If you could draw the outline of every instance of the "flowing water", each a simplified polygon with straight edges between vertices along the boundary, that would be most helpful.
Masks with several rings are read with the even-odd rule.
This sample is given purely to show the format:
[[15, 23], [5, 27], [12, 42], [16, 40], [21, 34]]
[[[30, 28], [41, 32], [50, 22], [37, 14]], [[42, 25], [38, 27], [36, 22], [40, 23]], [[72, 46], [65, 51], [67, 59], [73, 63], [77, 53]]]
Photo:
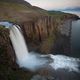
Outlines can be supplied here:
[[47, 57], [42, 56], [44, 57], [40, 57], [40, 55], [36, 54], [33, 52], [29, 53], [27, 47], [26, 42], [25, 44], [25, 40], [22, 34], [19, 26], [15, 25], [14, 24], [11, 28], [10, 26], [10, 37], [12, 44], [14, 48], [17, 59], [17, 62], [21, 68], [22, 67], [35, 71], [33, 70], [44, 67], [45, 65], [49, 65], [47, 64], [49, 63], [51, 59], [49, 60], [45, 58]]

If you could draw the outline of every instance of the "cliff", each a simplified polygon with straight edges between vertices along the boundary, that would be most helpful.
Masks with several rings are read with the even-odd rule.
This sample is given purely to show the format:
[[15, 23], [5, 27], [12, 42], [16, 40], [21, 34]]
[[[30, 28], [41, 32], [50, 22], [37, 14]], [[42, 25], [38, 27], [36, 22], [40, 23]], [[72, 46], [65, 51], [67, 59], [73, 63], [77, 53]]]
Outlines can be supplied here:
[[[52, 53], [50, 52], [54, 53], [55, 52], [56, 54], [56, 50], [59, 54], [59, 52], [62, 53], [70, 53], [70, 44], [71, 46], [70, 42], [71, 32], [71, 28], [72, 20], [65, 20], [57, 21], [54, 17], [50, 16], [43, 16], [34, 21], [30, 21], [22, 23], [21, 27], [23, 31], [23, 33], [25, 37], [26, 41], [28, 44], [28, 46], [30, 46], [29, 49], [39, 51], [42, 53]], [[63, 42], [66, 41], [66, 43]], [[34, 47], [31, 47], [32, 45]], [[60, 47], [63, 46], [63, 48]], [[31, 46], [29, 45], [31, 44]], [[56, 44], [56, 48], [55, 46]]]

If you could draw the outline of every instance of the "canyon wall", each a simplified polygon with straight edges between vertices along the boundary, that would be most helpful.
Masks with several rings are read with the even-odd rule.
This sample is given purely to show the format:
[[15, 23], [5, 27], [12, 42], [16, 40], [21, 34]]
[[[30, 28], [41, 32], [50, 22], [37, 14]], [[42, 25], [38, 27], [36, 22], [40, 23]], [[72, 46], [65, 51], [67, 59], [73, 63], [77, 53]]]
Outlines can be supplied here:
[[54, 33], [56, 27], [56, 23], [54, 18], [50, 16], [43, 16], [34, 21], [31, 21], [22, 23], [23, 25], [22, 26], [24, 30], [27, 37], [30, 38], [34, 38], [41, 41], [42, 40], [43, 40]]
[[59, 33], [59, 31], [62, 35], [69, 36], [71, 35], [70, 31], [71, 33], [71, 26], [72, 20], [68, 20], [64, 21], [62, 19], [62, 22], [57, 22], [57, 21], [54, 17], [50, 16], [43, 16], [34, 21], [23, 22], [21, 26], [22, 26], [22, 28], [24, 31], [26, 35], [26, 37], [30, 38], [34, 38], [38, 40], [43, 40], [47, 38], [47, 37], [56, 34], [54, 33]]

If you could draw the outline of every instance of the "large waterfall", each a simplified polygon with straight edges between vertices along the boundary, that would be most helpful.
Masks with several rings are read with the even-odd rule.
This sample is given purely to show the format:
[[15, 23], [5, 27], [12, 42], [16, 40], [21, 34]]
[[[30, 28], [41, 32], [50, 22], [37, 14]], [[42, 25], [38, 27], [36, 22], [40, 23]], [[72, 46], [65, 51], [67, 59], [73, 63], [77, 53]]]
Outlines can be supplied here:
[[[14, 25], [11, 27], [9, 27], [10, 31], [10, 38], [15, 51], [16, 56], [17, 60], [17, 64], [18, 63], [20, 67], [23, 67], [33, 71], [46, 66], [48, 65], [55, 69], [55, 70], [60, 69], [68, 69], [70, 71], [77, 71], [78, 72], [79, 71], [78, 66], [79, 68], [78, 62], [80, 62], [80, 60], [76, 58], [73, 58], [61, 55], [51, 55], [53, 54], [47, 55], [42, 55], [36, 54], [33, 52], [28, 52], [27, 46], [25, 42], [25, 40], [22, 34], [20, 27], [18, 25]], [[51, 62], [53, 63], [50, 63]]]
[[46, 58], [49, 56], [42, 57], [44, 56], [41, 57], [40, 55], [36, 54], [32, 53], [34, 52], [29, 53], [25, 42], [24, 38], [22, 34], [19, 26], [17, 25], [12, 25], [14, 26], [10, 27], [10, 38], [15, 51], [17, 59], [17, 62], [21, 68], [22, 67], [32, 70], [33, 70], [44, 67], [45, 65], [49, 65], [47, 64], [49, 63], [51, 59], [50, 60]]

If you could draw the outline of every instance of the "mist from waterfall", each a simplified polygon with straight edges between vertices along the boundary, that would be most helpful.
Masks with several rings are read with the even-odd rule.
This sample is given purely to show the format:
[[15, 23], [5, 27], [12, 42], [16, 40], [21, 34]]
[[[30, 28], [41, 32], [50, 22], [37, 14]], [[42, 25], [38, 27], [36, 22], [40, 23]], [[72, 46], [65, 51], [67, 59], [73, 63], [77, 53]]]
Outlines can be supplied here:
[[78, 66], [79, 67], [80, 60], [77, 58], [68, 57], [63, 55], [51, 55], [53, 54], [45, 55], [41, 55], [34, 52], [28, 52], [28, 49], [24, 38], [22, 34], [22, 32], [19, 26], [18, 25], [14, 25], [11, 27], [9, 27], [10, 31], [10, 38], [15, 52], [17, 61], [16, 61], [18, 65], [22, 68], [26, 68], [32, 71], [34, 71], [41, 68], [48, 66], [50, 66], [54, 69], [56, 70], [59, 69], [66, 69], [70, 71], [74, 71], [79, 72]]

